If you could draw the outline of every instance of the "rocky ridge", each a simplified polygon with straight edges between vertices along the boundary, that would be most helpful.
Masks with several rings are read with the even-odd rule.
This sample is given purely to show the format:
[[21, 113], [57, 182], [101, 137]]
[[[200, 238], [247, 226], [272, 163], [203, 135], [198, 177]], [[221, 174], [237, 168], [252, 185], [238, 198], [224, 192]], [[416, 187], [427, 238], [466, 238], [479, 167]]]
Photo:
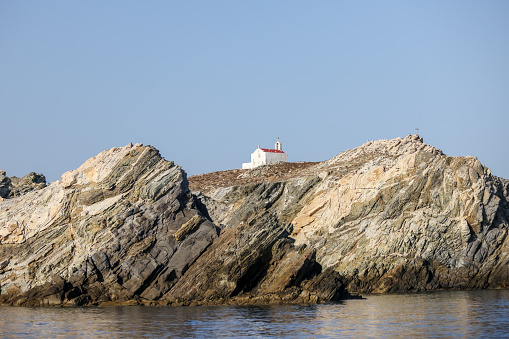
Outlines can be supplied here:
[[293, 303], [313, 303], [348, 298], [350, 292], [385, 292], [445, 289], [507, 288], [509, 281], [509, 202], [509, 181], [496, 177], [474, 157], [449, 157], [416, 136], [389, 140], [372, 141], [321, 163], [285, 163], [259, 167], [252, 170], [236, 170], [210, 173], [187, 178], [181, 167], [163, 159], [153, 147], [137, 144], [105, 151], [45, 188], [0, 202], [0, 303], [14, 305], [88, 305], [131, 304], [162, 305]]
[[[64, 174], [61, 181], [54, 182], [45, 188], [0, 202], [0, 303], [11, 305], [87, 305], [128, 304], [173, 305], [239, 303], [302, 302], [317, 302], [342, 298], [348, 295], [335, 272], [323, 272], [315, 259], [315, 251], [304, 246], [295, 247], [290, 236], [292, 226], [280, 222], [269, 214], [250, 225], [236, 225], [224, 231], [208, 218], [206, 207], [199, 204], [189, 190], [185, 172], [172, 162], [164, 160], [153, 147], [137, 144], [105, 151], [87, 161], [77, 169]], [[268, 281], [274, 281], [269, 292], [262, 284]], [[286, 258], [282, 264], [275, 258]]]
[[[509, 181], [495, 176], [474, 157], [449, 157], [440, 150], [424, 143], [421, 137], [415, 136], [369, 142], [352, 150], [348, 150], [327, 161], [287, 171], [283, 180], [272, 180], [270, 173], [280, 170], [279, 165], [267, 166], [238, 174], [238, 181], [230, 180], [231, 185], [203, 186], [200, 182], [207, 182], [207, 175], [203, 175], [195, 182], [194, 177], [190, 177], [190, 186], [209, 211], [211, 219], [227, 227], [258, 218], [259, 214], [272, 213], [281, 221], [293, 225], [291, 237], [297, 246], [305, 245], [316, 250], [316, 261], [325, 269], [331, 269], [343, 276], [350, 292], [384, 292], [452, 289], [507, 288], [509, 283], [509, 241], [507, 235], [509, 224]], [[252, 175], [256, 170], [259, 182], [248, 185], [236, 185], [246, 176]]]

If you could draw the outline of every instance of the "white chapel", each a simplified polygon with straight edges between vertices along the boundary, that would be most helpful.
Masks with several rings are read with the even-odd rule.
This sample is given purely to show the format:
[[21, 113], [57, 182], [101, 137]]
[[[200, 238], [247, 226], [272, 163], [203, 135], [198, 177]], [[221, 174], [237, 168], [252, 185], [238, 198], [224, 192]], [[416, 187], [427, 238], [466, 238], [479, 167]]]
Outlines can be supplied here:
[[260, 145], [251, 155], [251, 163], [242, 163], [242, 169], [252, 169], [259, 166], [264, 165], [270, 164], [278, 162], [287, 162], [288, 160], [287, 154], [283, 152], [281, 143], [278, 139], [275, 145], [275, 149], [260, 148]]

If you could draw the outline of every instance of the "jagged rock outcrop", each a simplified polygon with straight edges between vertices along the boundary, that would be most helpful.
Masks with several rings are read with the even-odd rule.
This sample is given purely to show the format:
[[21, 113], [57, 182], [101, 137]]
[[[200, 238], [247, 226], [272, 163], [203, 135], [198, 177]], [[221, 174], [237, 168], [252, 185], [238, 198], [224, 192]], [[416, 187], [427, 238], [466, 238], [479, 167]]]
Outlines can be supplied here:
[[46, 180], [45, 175], [32, 172], [21, 178], [13, 177], [10, 178], [12, 187], [9, 194], [9, 198], [17, 197], [23, 195], [27, 193], [35, 190], [39, 190], [46, 187]]
[[6, 176], [6, 172], [2, 170], [0, 170], [0, 202], [1, 200], [7, 198], [10, 192], [11, 186], [11, 182], [10, 178]]
[[0, 171], [0, 199], [6, 199], [16, 197], [32, 191], [41, 189], [46, 187], [46, 179], [44, 175], [32, 172], [21, 178], [13, 177], [10, 178], [6, 176], [6, 172], [1, 170]]
[[[509, 181], [496, 177], [474, 157], [450, 157], [423, 142], [417, 135], [401, 139], [373, 141], [321, 163], [282, 163], [249, 170], [237, 170], [209, 173], [188, 178], [180, 167], [162, 158], [155, 148], [138, 144], [109, 150], [90, 159], [76, 170], [65, 173], [61, 180], [41, 189], [0, 201], [0, 303], [12, 305], [86, 305], [129, 304], [168, 305], [290, 303], [314, 303], [351, 297], [348, 292], [385, 292], [445, 289], [508, 288], [509, 282]], [[0, 173], [1, 187], [12, 189], [11, 179]]]
[[[509, 181], [496, 177], [474, 157], [448, 157], [440, 150], [425, 144], [417, 135], [401, 139], [374, 141], [342, 153], [328, 161], [320, 163], [286, 164], [261, 167], [229, 178], [229, 184], [221, 184], [214, 173], [190, 178], [191, 186], [200, 202], [207, 207], [211, 218], [225, 227], [232, 227], [258, 213], [272, 213], [280, 220], [294, 226], [291, 236], [297, 247], [304, 245], [315, 250], [317, 263], [324, 269], [332, 269], [343, 278], [350, 292], [415, 291], [445, 289], [505, 288], [509, 286], [509, 241], [507, 235], [509, 224]], [[253, 177], [253, 183], [244, 183], [245, 177]], [[218, 177], [225, 177], [231, 173], [223, 173]]]
[[58, 304], [84, 304], [116, 300], [129, 300], [137, 297], [154, 298], [171, 287], [174, 279], [179, 278], [186, 269], [210, 244], [217, 235], [216, 227], [209, 221], [205, 221], [182, 238], [178, 240], [173, 236], [180, 226], [199, 213], [193, 206], [187, 187], [187, 179], [180, 167], [164, 160], [154, 148], [130, 145], [123, 148], [114, 148], [90, 159], [78, 169], [64, 174], [62, 179], [39, 191], [27, 193], [20, 197], [3, 201], [0, 205], [0, 273], [1, 297], [4, 302], [21, 305]]
[[304, 245], [295, 248], [293, 239], [289, 238], [292, 230], [290, 225], [279, 222], [274, 216], [263, 213], [245, 222], [223, 230], [220, 236], [203, 255], [199, 257], [186, 273], [162, 299], [176, 305], [211, 304], [233, 303], [237, 304], [296, 303], [314, 303], [341, 299], [352, 297], [346, 292], [344, 282], [336, 272], [322, 271], [315, 258], [315, 250]]
[[[29, 192], [0, 202], [0, 303], [12, 305], [72, 305], [123, 304], [212, 304], [230, 302], [235, 299], [237, 303], [280, 302], [317, 302], [346, 297], [344, 286], [336, 274], [322, 271], [315, 259], [315, 251], [304, 246], [295, 247], [289, 236], [292, 227], [262, 213], [258, 222], [249, 227], [246, 223], [223, 231], [209, 219], [205, 206], [200, 205], [190, 193], [186, 176], [180, 167], [163, 159], [154, 147], [137, 144], [105, 151], [90, 159], [77, 169], [63, 174], [62, 179], [41, 190]], [[259, 285], [272, 279], [280, 285], [269, 284], [271, 295], [265, 294], [265, 288]], [[275, 255], [285, 259], [284, 263], [275, 260]], [[234, 236], [241, 228], [243, 237]]]

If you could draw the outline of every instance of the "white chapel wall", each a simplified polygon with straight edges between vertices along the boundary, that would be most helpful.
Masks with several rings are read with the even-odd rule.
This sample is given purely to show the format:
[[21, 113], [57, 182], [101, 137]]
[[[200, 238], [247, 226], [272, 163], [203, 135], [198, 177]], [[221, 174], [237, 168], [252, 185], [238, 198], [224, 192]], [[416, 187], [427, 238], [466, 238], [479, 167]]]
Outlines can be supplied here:
[[265, 164], [270, 164], [275, 163], [281, 161], [286, 162], [287, 160], [287, 155], [284, 153], [274, 153], [266, 152], [266, 160]]
[[266, 153], [264, 152], [259, 148], [252, 153], [251, 158], [252, 168], [253, 168], [266, 164]]
[[[257, 148], [251, 155], [251, 163], [242, 163], [242, 169], [252, 169], [256, 167], [268, 164], [271, 164], [279, 162], [288, 162], [288, 157], [286, 153], [270, 152], [264, 152], [261, 148]], [[282, 151], [282, 146], [278, 138], [275, 148]]]

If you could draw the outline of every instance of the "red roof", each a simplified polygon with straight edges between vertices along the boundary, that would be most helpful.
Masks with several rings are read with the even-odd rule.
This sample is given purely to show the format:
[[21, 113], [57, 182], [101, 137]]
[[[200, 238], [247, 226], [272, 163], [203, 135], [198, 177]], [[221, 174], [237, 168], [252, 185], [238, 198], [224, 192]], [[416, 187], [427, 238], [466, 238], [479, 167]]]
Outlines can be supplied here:
[[262, 148], [260, 149], [264, 152], [275, 153], [284, 153], [283, 151], [274, 149], [268, 149]]

